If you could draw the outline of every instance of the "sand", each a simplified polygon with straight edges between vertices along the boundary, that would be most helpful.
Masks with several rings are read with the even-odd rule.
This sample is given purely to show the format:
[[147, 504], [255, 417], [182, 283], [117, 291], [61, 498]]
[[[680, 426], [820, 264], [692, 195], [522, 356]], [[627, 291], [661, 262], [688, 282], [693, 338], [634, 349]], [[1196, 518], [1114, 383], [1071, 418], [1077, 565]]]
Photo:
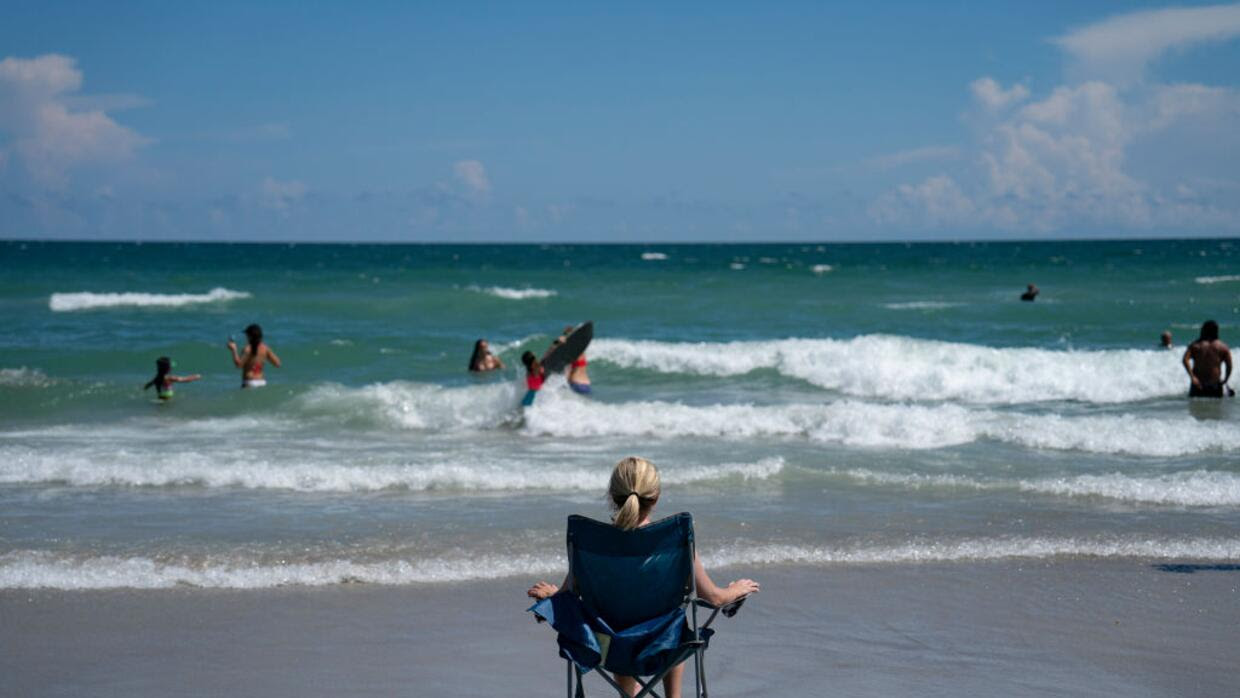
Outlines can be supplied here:
[[[724, 619], [707, 658], [713, 696], [1219, 696], [1240, 694], [1240, 565], [1160, 565], [1146, 561], [1009, 562], [721, 570], [717, 580], [742, 574], [760, 579], [764, 590], [734, 619]], [[394, 587], [363, 585], [247, 591], [199, 590], [66, 592], [9, 590], [0, 592], [0, 696], [427, 696], [562, 695], [564, 664], [555, 655], [554, 634], [524, 614], [526, 578], [461, 584]], [[589, 693], [609, 695], [596, 677]]]

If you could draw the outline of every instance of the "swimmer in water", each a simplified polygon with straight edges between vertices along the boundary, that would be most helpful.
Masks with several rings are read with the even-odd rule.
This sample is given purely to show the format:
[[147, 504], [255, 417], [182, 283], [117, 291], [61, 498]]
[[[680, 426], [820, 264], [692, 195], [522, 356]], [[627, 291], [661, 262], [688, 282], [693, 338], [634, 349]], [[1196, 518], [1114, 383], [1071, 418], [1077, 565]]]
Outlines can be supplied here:
[[[1221, 398], [1225, 396], [1234, 396], [1234, 391], [1226, 385], [1234, 368], [1229, 347], [1218, 338], [1219, 327], [1215, 321], [1209, 320], [1202, 324], [1199, 338], [1188, 346], [1181, 360], [1191, 380], [1189, 397], [1200, 397]], [[1222, 364], [1226, 364], [1226, 372], [1220, 377]]]
[[281, 362], [279, 358], [263, 341], [263, 333], [261, 327], [256, 324], [250, 324], [245, 330], [248, 345], [239, 355], [235, 341], [230, 337], [227, 342], [235, 366], [242, 370], [242, 388], [250, 388], [263, 387], [266, 383], [263, 372], [264, 361], [269, 361], [277, 368], [281, 367]]
[[1036, 285], [1032, 283], [1029, 283], [1025, 292], [1020, 296], [1020, 300], [1030, 302], [1035, 300], [1040, 291]]
[[468, 369], [470, 372], [479, 373], [503, 369], [505, 364], [496, 356], [490, 352], [488, 342], [484, 339], [478, 339], [475, 345], [469, 364]]
[[521, 359], [527, 370], [527, 392], [522, 400], [522, 405], [526, 407], [532, 406], [537, 393], [541, 388], [545, 379], [545, 372], [541, 364], [535, 355], [531, 351], [527, 351], [522, 355]]
[[156, 387], [158, 400], [165, 401], [169, 400], [174, 396], [173, 384], [197, 381], [201, 379], [201, 374], [194, 374], [186, 376], [176, 376], [169, 373], [174, 364], [169, 357], [163, 356], [156, 360], [157, 373], [154, 378], [144, 385], [143, 390]]
[[1160, 337], [1160, 345], [1162, 349], [1169, 350], [1173, 348], [1172, 335], [1169, 331], [1164, 331]]

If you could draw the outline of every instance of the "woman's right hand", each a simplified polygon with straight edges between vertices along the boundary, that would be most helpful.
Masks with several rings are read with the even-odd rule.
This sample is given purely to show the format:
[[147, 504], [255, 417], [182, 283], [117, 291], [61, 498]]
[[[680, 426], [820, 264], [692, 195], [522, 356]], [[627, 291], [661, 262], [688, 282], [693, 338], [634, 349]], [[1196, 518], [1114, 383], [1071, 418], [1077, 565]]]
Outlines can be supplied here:
[[229, 338], [226, 342], [226, 346], [231, 350], [235, 351], [236, 347], [236, 343], [233, 339]]
[[760, 585], [755, 581], [747, 578], [737, 580], [730, 583], [727, 587], [728, 594], [731, 598], [729, 603], [749, 594], [760, 592]]

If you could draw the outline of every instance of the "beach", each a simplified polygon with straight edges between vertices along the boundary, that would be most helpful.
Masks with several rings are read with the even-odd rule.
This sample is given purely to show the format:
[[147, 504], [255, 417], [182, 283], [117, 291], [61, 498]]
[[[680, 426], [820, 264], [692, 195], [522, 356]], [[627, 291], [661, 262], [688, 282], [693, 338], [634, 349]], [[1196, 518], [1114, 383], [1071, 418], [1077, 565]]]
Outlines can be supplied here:
[[[1222, 696], [1235, 690], [1236, 628], [1240, 620], [1240, 567], [1233, 565], [1158, 566], [1134, 562], [1027, 562], [857, 566], [818, 571], [778, 566], [720, 571], [723, 578], [744, 574], [759, 578], [764, 589], [732, 619], [719, 619], [707, 664], [712, 695], [1006, 696]], [[0, 592], [5, 641], [0, 666], [5, 696], [301, 696], [360, 695], [472, 696], [508, 694], [557, 695], [563, 690], [564, 664], [556, 655], [553, 633], [524, 613], [523, 591], [531, 576], [502, 580], [426, 586], [343, 585], [327, 589], [282, 588], [253, 591], [199, 590], [62, 592], [42, 590]], [[598, 678], [586, 685], [592, 694], [608, 695]]]
[[[753, 576], [764, 589], [715, 639], [712, 694], [1227, 696], [1234, 673], [1240, 554], [1240, 411], [1233, 400], [1189, 400], [1181, 350], [1207, 317], [1219, 320], [1224, 341], [1239, 336], [1234, 240], [834, 245], [284, 245], [0, 242], [0, 307], [11, 321], [0, 347], [0, 695], [484, 695], [562, 691], [553, 634], [524, 614], [530, 583], [563, 578], [565, 516], [608, 518], [607, 481], [617, 460], [635, 454], [656, 463], [663, 483], [656, 516], [691, 511], [700, 557], [718, 581]], [[565, 326], [590, 320], [596, 336], [586, 351], [593, 394], [579, 396], [554, 374], [525, 409], [521, 354], [544, 352]], [[254, 322], [284, 364], [266, 366], [267, 388], [244, 391], [224, 341]], [[163, 402], [143, 388], [164, 356], [177, 374], [202, 374]], [[470, 350], [484, 337], [507, 368], [480, 376], [465, 371]], [[1042, 290], [1033, 304], [1018, 299], [1029, 280]], [[1167, 329], [1177, 349], [1157, 347]]]

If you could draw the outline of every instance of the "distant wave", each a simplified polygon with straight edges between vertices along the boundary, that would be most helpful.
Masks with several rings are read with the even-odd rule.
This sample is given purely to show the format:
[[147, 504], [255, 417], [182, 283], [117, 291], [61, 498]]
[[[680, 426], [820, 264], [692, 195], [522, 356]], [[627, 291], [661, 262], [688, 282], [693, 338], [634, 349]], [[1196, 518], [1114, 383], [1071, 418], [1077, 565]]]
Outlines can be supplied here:
[[819, 275], [831, 272], [835, 268], [829, 264], [816, 264], [810, 267], [810, 271], [814, 273]]
[[220, 302], [250, 298], [252, 294], [217, 287], [204, 294], [161, 294], [136, 292], [114, 293], [93, 293], [89, 292], [69, 293], [54, 293], [50, 296], [49, 307], [53, 312], [65, 312], [112, 307], [178, 307], [197, 304]]
[[862, 469], [850, 469], [837, 473], [860, 481], [899, 486], [912, 489], [935, 488], [989, 490], [1017, 490], [1034, 493], [1074, 497], [1096, 497], [1143, 504], [1203, 507], [1240, 506], [1240, 474], [1199, 470], [1147, 476], [1138, 476], [1116, 473], [1016, 480], [988, 479], [950, 474], [914, 474], [892, 473]]
[[651, 261], [662, 261], [668, 259], [668, 255], [660, 252], [644, 252], [640, 255], [642, 260]]
[[44, 387], [51, 385], [53, 381], [40, 370], [21, 367], [19, 368], [8, 368], [0, 369], [0, 386], [15, 387]]
[[761, 369], [773, 369], [784, 375], [849, 395], [869, 398], [940, 401], [949, 400], [984, 404], [1015, 404], [1055, 400], [1070, 400], [1094, 403], [1117, 403], [1182, 395], [1186, 389], [1183, 371], [1173, 353], [1144, 350], [1063, 351], [1034, 348], [1002, 348], [884, 335], [867, 335], [849, 339], [787, 339], [783, 340], [685, 343], [602, 338], [591, 343], [591, 359], [625, 367], [668, 373], [714, 376], [737, 376]]
[[1240, 281], [1240, 275], [1223, 275], [1219, 276], [1206, 276], [1196, 277], [1195, 282], [1199, 284], [1211, 284], [1231, 282], [1235, 282]]
[[496, 297], [511, 300], [537, 299], [553, 297], [557, 295], [557, 291], [537, 288], [520, 288], [522, 289], [494, 286], [488, 287], [468, 286], [468, 290], [486, 294]]
[[[388, 585], [439, 583], [550, 575], [564, 571], [565, 563], [562, 554], [482, 554], [372, 560], [333, 559], [272, 564], [242, 556], [212, 556], [166, 561], [144, 556], [87, 556], [16, 549], [0, 556], [0, 589], [51, 589], [170, 588], [180, 586], [241, 589], [362, 583]], [[1240, 539], [1216, 538], [1107, 537], [1103, 538], [998, 537], [949, 540], [916, 540], [896, 544], [819, 546], [741, 541], [720, 545], [702, 554], [704, 564], [711, 568], [764, 565], [824, 566], [869, 564], [960, 563], [1013, 559], [1043, 559], [1074, 558], [1230, 561], [1240, 559]]]
[[954, 302], [932, 301], [914, 301], [910, 302], [884, 303], [884, 307], [894, 310], [930, 310], [945, 309], [965, 305], [962, 303]]

